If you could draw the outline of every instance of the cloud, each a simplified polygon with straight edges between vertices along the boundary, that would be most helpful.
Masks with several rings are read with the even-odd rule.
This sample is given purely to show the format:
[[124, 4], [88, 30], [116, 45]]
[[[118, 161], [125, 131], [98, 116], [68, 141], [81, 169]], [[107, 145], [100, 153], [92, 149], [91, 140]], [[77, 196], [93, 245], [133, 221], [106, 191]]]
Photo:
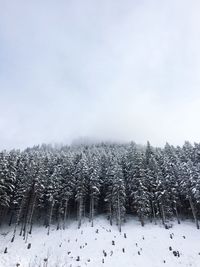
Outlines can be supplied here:
[[126, 0], [94, 1], [90, 0], [80, 1], [62, 0], [58, 2], [52, 1], [0, 1], [0, 148], [24, 147], [45, 142], [69, 142], [82, 136], [86, 136], [103, 140], [115, 140], [125, 141], [134, 140], [140, 143], [145, 143], [148, 139], [155, 145], [162, 145], [167, 141], [176, 144], [181, 144], [184, 140], [199, 141], [200, 126], [198, 126], [198, 115], [200, 111], [200, 76], [200, 38], [199, 17], [200, 5], [198, 1], [172, 0], [161, 2], [157, 0], [151, 1]]

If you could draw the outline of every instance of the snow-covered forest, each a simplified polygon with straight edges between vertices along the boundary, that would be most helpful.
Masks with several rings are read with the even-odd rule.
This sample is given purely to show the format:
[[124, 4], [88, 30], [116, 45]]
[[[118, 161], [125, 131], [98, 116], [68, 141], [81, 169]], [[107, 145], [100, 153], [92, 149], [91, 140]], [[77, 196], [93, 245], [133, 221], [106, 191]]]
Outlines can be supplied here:
[[31, 233], [35, 222], [43, 224], [49, 233], [52, 224], [56, 224], [58, 229], [65, 229], [68, 218], [76, 220], [78, 228], [80, 228], [84, 217], [88, 219], [92, 227], [95, 223], [95, 214], [105, 214], [111, 224], [117, 224], [119, 231], [126, 220], [126, 215], [135, 214], [143, 227], [149, 221], [156, 224], [159, 220], [167, 228], [171, 218], [176, 218], [178, 225], [183, 218], [191, 218], [199, 229], [198, 219], [200, 211], [200, 144], [191, 145], [188, 141], [181, 147], [176, 147], [166, 144], [164, 148], [153, 148], [148, 141], [147, 146], [139, 146], [132, 142], [127, 144], [103, 143], [90, 145], [56, 146], [45, 145], [28, 148], [23, 151], [13, 150], [0, 152], [0, 224], [14, 225], [13, 242], [15, 238], [16, 229], [20, 226], [20, 234], [26, 240]]

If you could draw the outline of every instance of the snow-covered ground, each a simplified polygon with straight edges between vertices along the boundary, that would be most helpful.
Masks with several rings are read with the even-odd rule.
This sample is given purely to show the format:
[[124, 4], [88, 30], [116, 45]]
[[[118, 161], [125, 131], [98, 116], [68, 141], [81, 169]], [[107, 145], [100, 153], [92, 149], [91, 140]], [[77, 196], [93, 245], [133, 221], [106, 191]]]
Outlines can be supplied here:
[[[123, 227], [121, 235], [118, 231], [116, 226], [110, 226], [108, 221], [102, 217], [95, 218], [95, 225], [92, 229], [89, 222], [85, 221], [80, 229], [77, 229], [77, 224], [74, 222], [69, 224], [66, 230], [56, 230], [55, 227], [51, 227], [50, 235], [47, 235], [47, 230], [43, 227], [34, 227], [32, 235], [29, 238], [27, 243], [17, 234], [15, 241], [11, 244], [12, 233], [12, 229], [3, 227], [0, 231], [0, 267], [10, 267], [14, 266], [25, 267], [35, 267], [39, 266], [44, 267], [65, 267], [70, 267], [86, 266], [97, 267], [101, 266], [110, 267], [160, 267], [164, 266], [168, 267], [187, 266], [200, 267], [200, 230], [196, 229], [194, 223], [187, 221], [178, 226], [174, 221], [173, 227], [167, 230], [161, 225], [146, 224], [145, 227], [141, 227], [139, 223], [136, 219], [129, 219]], [[30, 242], [31, 248], [27, 248]], [[7, 253], [4, 252], [7, 246]]]

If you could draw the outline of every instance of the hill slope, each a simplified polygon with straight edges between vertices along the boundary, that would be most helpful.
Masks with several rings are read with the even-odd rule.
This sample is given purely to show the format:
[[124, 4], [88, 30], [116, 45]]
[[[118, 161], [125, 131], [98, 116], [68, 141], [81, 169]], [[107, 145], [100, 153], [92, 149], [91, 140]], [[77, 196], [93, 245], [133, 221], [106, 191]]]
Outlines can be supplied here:
[[[116, 226], [111, 227], [106, 219], [102, 217], [97, 217], [95, 221], [95, 225], [92, 229], [89, 222], [85, 221], [81, 228], [77, 230], [77, 223], [71, 222], [66, 230], [56, 230], [55, 227], [51, 227], [50, 235], [47, 235], [47, 230], [43, 227], [34, 227], [32, 235], [28, 239], [27, 243], [18, 235], [13, 243], [10, 242], [12, 235], [12, 229], [5, 227], [0, 231], [0, 267], [10, 267], [14, 266], [33, 267], [39, 266], [43, 267], [50, 266], [54, 267], [59, 266], [73, 267], [84, 266], [98, 267], [102, 266], [109, 267], [120, 267], [124, 266], [129, 267], [159, 267], [164, 266], [168, 267], [183, 266], [191, 266], [195, 267], [199, 266], [200, 258], [200, 232], [196, 229], [194, 223], [187, 221], [178, 226], [175, 222], [172, 228], [165, 230], [162, 225], [147, 224], [143, 228], [136, 219], [130, 218], [124, 226], [121, 235], [118, 231]], [[27, 248], [30, 242], [31, 248]], [[4, 252], [7, 246], [7, 253]]]

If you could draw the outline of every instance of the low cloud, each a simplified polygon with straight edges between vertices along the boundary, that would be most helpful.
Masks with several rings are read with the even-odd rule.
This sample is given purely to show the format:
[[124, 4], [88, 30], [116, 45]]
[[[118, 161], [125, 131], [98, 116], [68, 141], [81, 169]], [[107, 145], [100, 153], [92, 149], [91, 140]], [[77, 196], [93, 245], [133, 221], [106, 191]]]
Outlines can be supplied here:
[[28, 1], [23, 0], [15, 1], [0, 1], [0, 149], [9, 148], [22, 148], [36, 144], [54, 142], [70, 143], [75, 139], [86, 136], [92, 139], [102, 140], [125, 141], [133, 140], [139, 143], [145, 143], [149, 140], [155, 145], [163, 145], [167, 141], [173, 144], [181, 144], [186, 140], [199, 142], [200, 128], [198, 121], [200, 112], [200, 80], [199, 76], [200, 70], [200, 20], [199, 15], [200, 5], [198, 1], [153, 1], [112, 0], [94, 1], [90, 0], [82, 1]]

